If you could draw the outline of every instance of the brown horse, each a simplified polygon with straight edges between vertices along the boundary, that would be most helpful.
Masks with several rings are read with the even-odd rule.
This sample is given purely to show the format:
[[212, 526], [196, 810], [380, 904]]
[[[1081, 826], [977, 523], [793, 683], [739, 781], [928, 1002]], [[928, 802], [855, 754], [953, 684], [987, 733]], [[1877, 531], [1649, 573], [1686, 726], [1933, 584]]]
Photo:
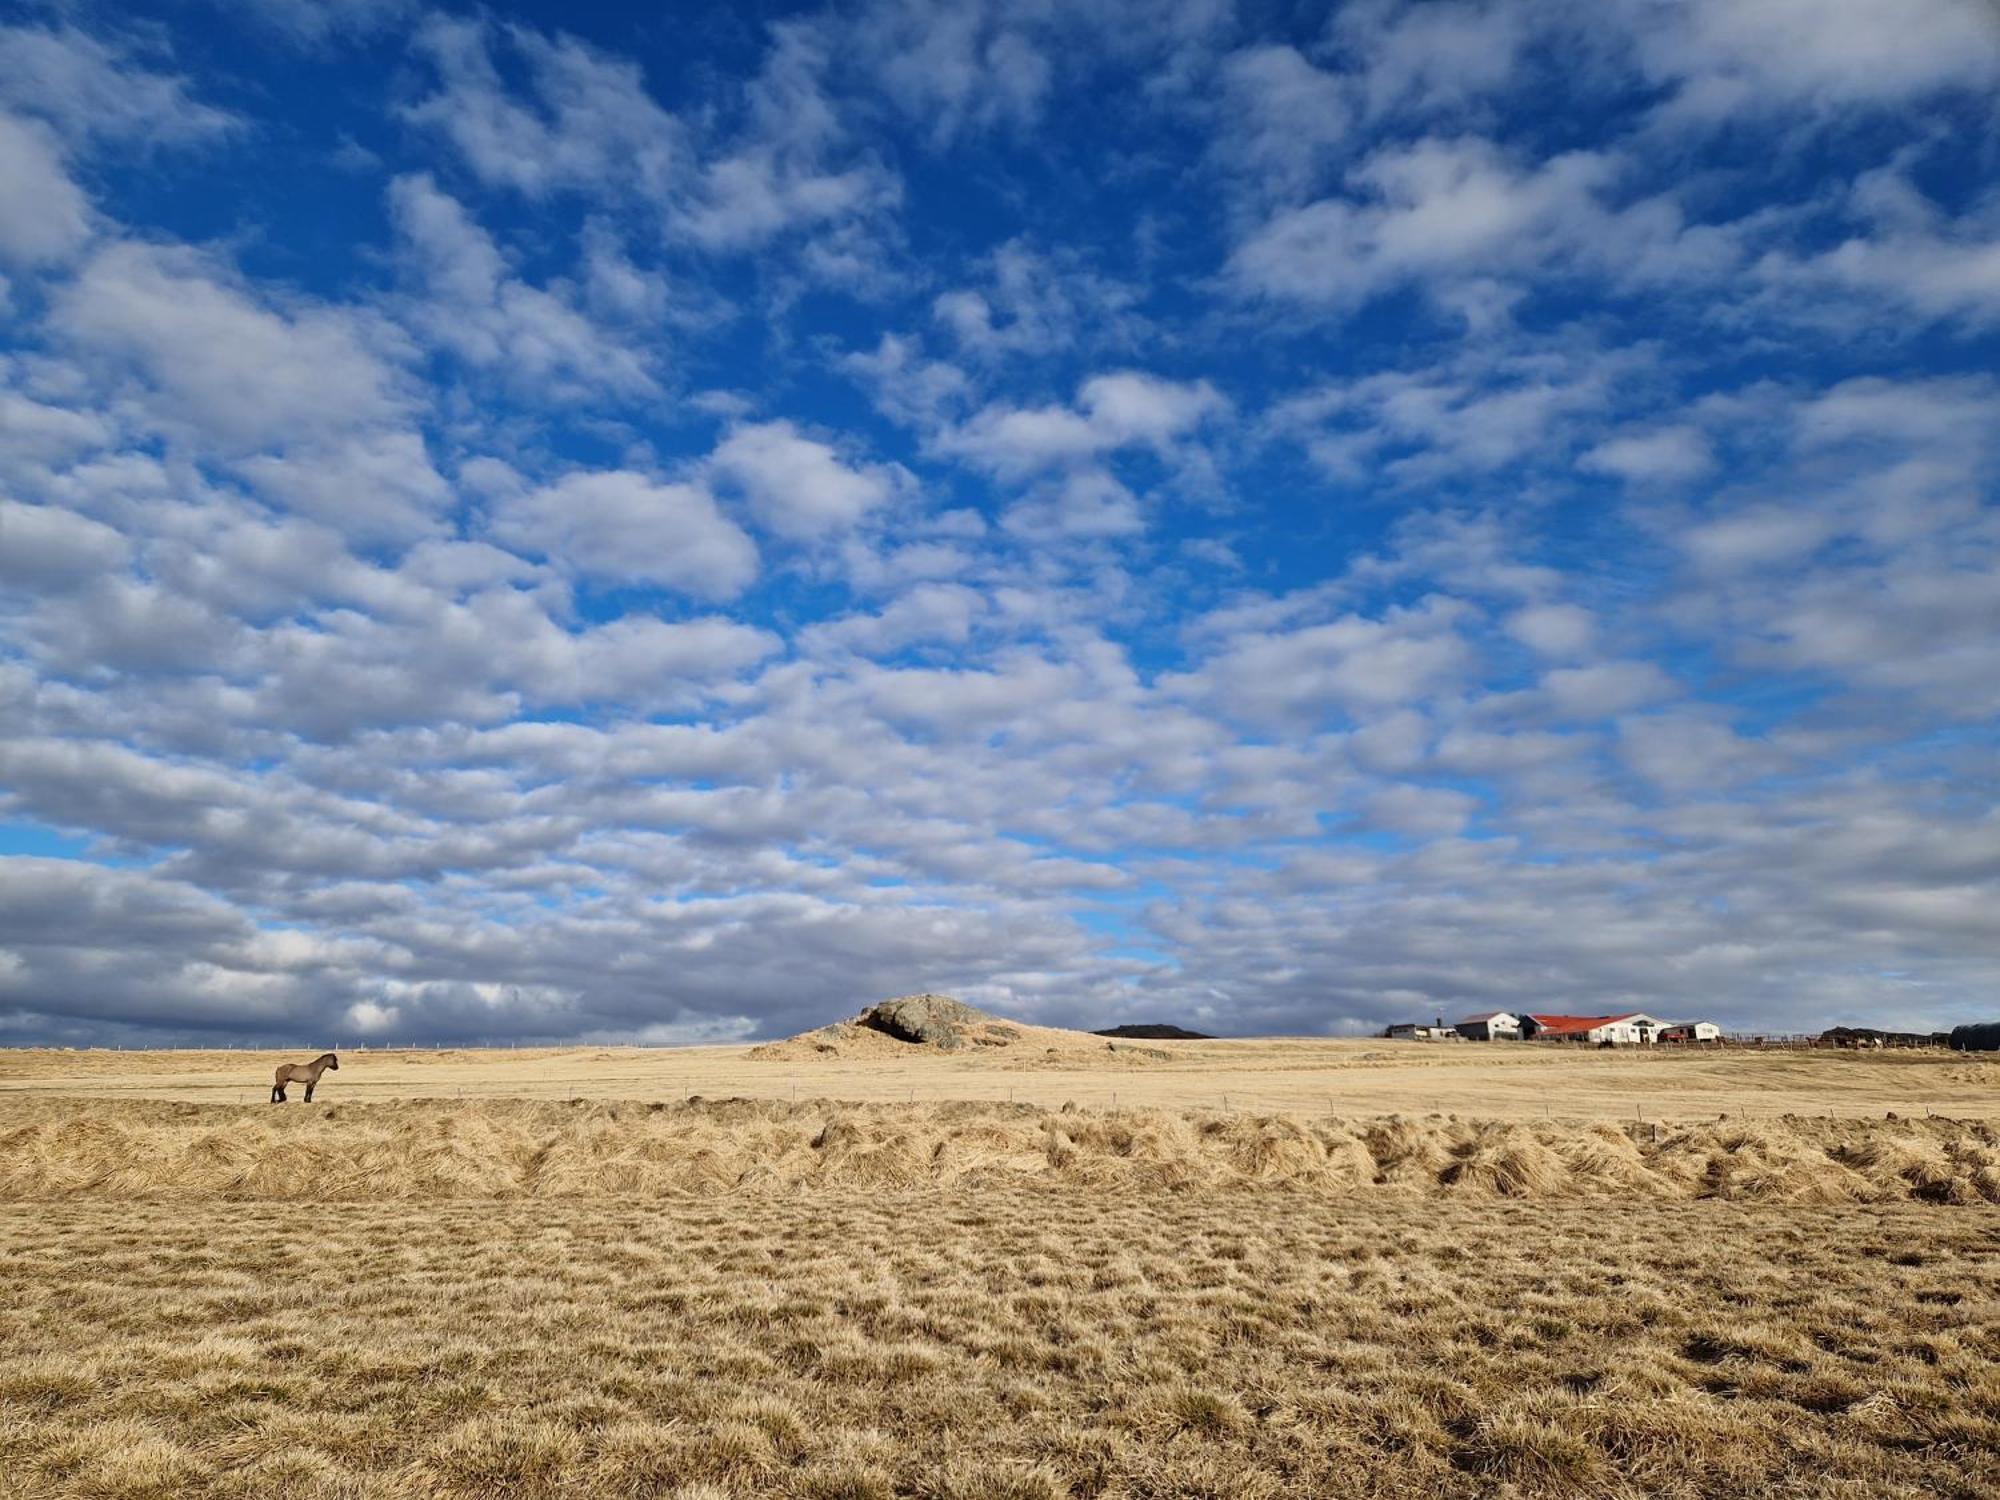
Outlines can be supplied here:
[[286, 1103], [286, 1087], [289, 1083], [300, 1082], [305, 1084], [304, 1102], [312, 1103], [314, 1089], [322, 1074], [329, 1069], [337, 1071], [339, 1067], [337, 1056], [331, 1052], [322, 1055], [309, 1064], [284, 1064], [277, 1067], [270, 1103]]

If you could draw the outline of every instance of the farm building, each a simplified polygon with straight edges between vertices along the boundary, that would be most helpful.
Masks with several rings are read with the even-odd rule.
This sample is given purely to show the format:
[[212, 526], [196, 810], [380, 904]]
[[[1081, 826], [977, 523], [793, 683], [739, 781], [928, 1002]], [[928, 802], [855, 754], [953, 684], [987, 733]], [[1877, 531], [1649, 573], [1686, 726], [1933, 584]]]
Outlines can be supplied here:
[[1714, 1042], [1721, 1040], [1722, 1031], [1718, 1024], [1706, 1021], [1693, 1021], [1668, 1025], [1660, 1031], [1657, 1041], [1669, 1043]]
[[1665, 1024], [1645, 1013], [1622, 1013], [1616, 1015], [1585, 1017], [1554, 1015], [1526, 1015], [1521, 1018], [1522, 1035], [1531, 1039], [1575, 1041], [1590, 1044], [1644, 1044], [1653, 1042]]
[[1438, 1024], [1428, 1025], [1417, 1023], [1397, 1023], [1385, 1028], [1384, 1037], [1391, 1039], [1439, 1040], [1461, 1040], [1455, 1029]]
[[1455, 1028], [1459, 1034], [1467, 1039], [1485, 1041], [1504, 1039], [1519, 1039], [1521, 1035], [1521, 1020], [1509, 1012], [1489, 1012], [1474, 1015], [1458, 1022]]

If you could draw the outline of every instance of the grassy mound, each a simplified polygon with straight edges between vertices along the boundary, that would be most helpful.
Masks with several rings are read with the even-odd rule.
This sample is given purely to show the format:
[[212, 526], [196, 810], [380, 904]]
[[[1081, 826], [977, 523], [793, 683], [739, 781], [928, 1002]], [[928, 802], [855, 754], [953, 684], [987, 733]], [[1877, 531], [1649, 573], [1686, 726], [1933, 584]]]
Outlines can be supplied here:
[[1792, 1203], [2000, 1204], [2000, 1137], [1990, 1123], [1940, 1120], [1723, 1122], [1664, 1128], [1399, 1117], [1362, 1121], [1151, 1110], [1093, 1111], [979, 1103], [866, 1104], [735, 1100], [660, 1104], [417, 1101], [294, 1108], [51, 1100], [0, 1105], [0, 1201], [75, 1198], [388, 1199], [559, 1198], [813, 1191], [822, 1189], [1064, 1187], [1205, 1194], [1252, 1189], [1325, 1197], [1380, 1194], [1610, 1200], [1746, 1199]]

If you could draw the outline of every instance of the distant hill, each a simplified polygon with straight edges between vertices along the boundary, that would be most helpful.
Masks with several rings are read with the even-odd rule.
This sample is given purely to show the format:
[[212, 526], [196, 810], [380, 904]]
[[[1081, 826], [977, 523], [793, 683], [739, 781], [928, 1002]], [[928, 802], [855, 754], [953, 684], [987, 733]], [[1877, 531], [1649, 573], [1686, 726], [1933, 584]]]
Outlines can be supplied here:
[[1202, 1040], [1215, 1039], [1209, 1035], [1169, 1024], [1128, 1024], [1095, 1031], [1091, 1034], [1112, 1038], [1140, 1040]]

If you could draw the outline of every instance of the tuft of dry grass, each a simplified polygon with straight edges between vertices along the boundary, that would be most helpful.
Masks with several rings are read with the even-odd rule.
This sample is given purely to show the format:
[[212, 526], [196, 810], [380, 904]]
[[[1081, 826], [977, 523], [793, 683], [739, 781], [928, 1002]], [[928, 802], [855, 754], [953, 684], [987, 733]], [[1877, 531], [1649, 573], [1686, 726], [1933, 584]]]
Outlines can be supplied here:
[[1017, 1187], [1196, 1194], [1256, 1187], [1321, 1198], [1374, 1194], [1669, 1200], [1716, 1198], [1821, 1204], [1919, 1201], [1966, 1206], [2000, 1203], [2000, 1128], [1986, 1121], [1785, 1119], [1662, 1126], [1472, 1120], [1440, 1116], [1356, 1120], [1153, 1110], [1049, 1110], [1000, 1104], [867, 1105], [746, 1100], [676, 1103], [409, 1102], [281, 1108], [122, 1101], [0, 1100], [0, 1200], [81, 1197], [274, 1198], [309, 1190], [319, 1201], [551, 1198]]
[[1980, 1496], [2000, 1492], [2000, 1236], [1993, 1211], [1913, 1203], [1825, 1207], [1739, 1202], [1521, 1200], [1482, 1194], [1313, 1198], [1251, 1186], [1192, 1194], [944, 1188], [652, 1200], [315, 1202], [308, 1184], [289, 1202], [71, 1200], [0, 1205], [0, 1471], [9, 1500], [462, 1497], [1072, 1500], [1174, 1496], [1674, 1500], [1721, 1495]]

